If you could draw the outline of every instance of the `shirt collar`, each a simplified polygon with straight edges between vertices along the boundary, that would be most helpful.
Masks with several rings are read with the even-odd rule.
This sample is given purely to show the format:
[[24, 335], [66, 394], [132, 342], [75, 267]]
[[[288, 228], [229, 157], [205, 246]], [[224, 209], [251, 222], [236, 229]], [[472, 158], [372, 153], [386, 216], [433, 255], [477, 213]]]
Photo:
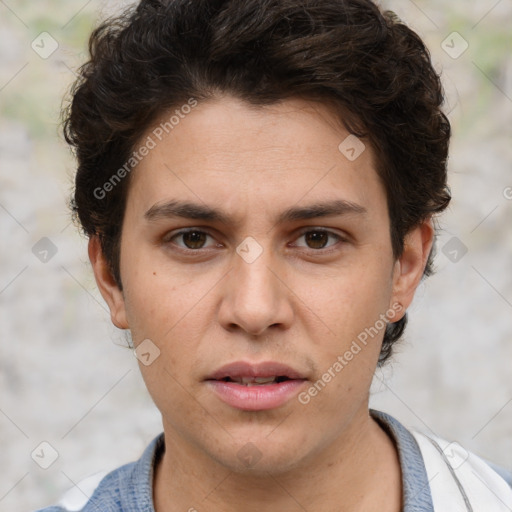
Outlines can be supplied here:
[[434, 512], [429, 483], [423, 458], [419, 447], [413, 436], [403, 425], [390, 415], [376, 410], [370, 409], [370, 414], [388, 434], [394, 442], [398, 452], [402, 475], [403, 503], [403, 512]]

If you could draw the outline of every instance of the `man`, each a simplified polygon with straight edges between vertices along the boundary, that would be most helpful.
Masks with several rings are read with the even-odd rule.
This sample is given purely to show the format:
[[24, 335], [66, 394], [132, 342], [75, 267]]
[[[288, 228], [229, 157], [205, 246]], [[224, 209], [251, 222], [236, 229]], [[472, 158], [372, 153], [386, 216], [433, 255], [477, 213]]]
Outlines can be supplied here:
[[512, 509], [510, 475], [492, 468], [472, 453], [466, 461], [451, 443], [410, 432], [389, 415], [368, 409], [369, 389], [376, 366], [385, 363], [406, 325], [406, 311], [423, 276], [430, 274], [434, 237], [434, 215], [444, 210], [450, 201], [446, 172], [450, 125], [442, 111], [443, 91], [422, 40], [391, 13], [383, 13], [369, 0], [196, 0], [146, 0], [116, 19], [107, 21], [91, 35], [91, 58], [82, 69], [64, 125], [66, 140], [76, 148], [78, 163], [73, 209], [89, 239], [89, 255], [98, 285], [117, 328], [129, 330], [147, 387], [162, 416], [164, 432], [149, 445], [140, 460], [83, 484], [88, 498], [46, 511], [78, 510], [171, 512], [180, 511], [356, 511], [403, 512], [442, 510], [504, 511]]

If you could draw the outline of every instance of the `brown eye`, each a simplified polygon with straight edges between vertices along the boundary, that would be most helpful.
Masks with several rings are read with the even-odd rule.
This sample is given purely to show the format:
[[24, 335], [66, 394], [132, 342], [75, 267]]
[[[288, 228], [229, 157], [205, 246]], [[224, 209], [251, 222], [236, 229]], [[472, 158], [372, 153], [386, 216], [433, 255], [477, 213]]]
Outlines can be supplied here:
[[171, 242], [183, 249], [187, 250], [197, 250], [205, 248], [208, 238], [212, 238], [208, 233], [195, 229], [185, 231], [181, 231], [167, 238], [167, 240], [163, 239], [166, 243]]
[[191, 249], [195, 249], [202, 248], [205, 242], [207, 235], [203, 232], [195, 231], [191, 231], [183, 234], [183, 240], [186, 246]]
[[[300, 247], [304, 247], [315, 250], [319, 250], [333, 246], [338, 242], [343, 241], [342, 237], [332, 232], [326, 230], [320, 229], [311, 229], [301, 233], [300, 238], [304, 238], [305, 244], [295, 244]], [[333, 242], [329, 242], [330, 238]]]
[[314, 249], [320, 249], [325, 247], [328, 242], [329, 234], [325, 232], [321, 231], [311, 231], [305, 234], [305, 239], [308, 246]]

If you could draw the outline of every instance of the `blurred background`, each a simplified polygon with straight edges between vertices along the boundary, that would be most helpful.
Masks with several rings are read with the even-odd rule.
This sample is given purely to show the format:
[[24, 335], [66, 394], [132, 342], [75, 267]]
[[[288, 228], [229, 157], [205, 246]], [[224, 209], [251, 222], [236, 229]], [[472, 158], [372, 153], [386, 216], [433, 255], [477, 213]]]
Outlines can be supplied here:
[[[133, 352], [126, 348], [125, 335], [111, 325], [107, 308], [95, 286], [86, 251], [86, 242], [72, 225], [67, 203], [72, 187], [74, 161], [59, 132], [60, 104], [86, 55], [87, 37], [98, 21], [128, 5], [127, 1], [1, 0], [0, 7], [0, 450], [4, 470], [0, 485], [0, 511], [30, 511], [55, 502], [73, 484], [96, 471], [107, 471], [137, 458], [152, 438], [162, 430], [160, 417], [144, 387]], [[406, 425], [459, 442], [462, 446], [512, 470], [512, 52], [512, 2], [508, 0], [451, 1], [433, 0], [382, 1], [420, 34], [430, 48], [436, 69], [442, 73], [453, 134], [449, 166], [453, 203], [440, 222], [436, 261], [437, 273], [422, 284], [410, 312], [410, 324], [392, 362], [374, 376], [371, 406], [391, 413]]]

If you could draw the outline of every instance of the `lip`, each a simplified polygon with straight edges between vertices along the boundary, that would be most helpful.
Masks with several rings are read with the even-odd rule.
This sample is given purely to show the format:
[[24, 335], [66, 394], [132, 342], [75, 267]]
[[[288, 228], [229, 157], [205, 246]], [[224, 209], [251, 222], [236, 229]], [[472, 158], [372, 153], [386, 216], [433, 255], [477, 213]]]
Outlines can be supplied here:
[[253, 363], [242, 361], [237, 361], [225, 365], [207, 377], [206, 380], [220, 380], [229, 377], [233, 378], [250, 377], [261, 377], [284, 376], [290, 379], [306, 379], [303, 374], [287, 365], [277, 362], [272, 361], [257, 363]]
[[[286, 365], [276, 362], [252, 363], [241, 361], [225, 365], [210, 375], [205, 379], [207, 384], [220, 400], [234, 408], [249, 411], [258, 411], [274, 409], [283, 405], [293, 397], [305, 383], [307, 379], [302, 373]], [[249, 386], [234, 382], [229, 382], [222, 380], [228, 377], [232, 378], [253, 377], [287, 377], [288, 380], [267, 384]]]

